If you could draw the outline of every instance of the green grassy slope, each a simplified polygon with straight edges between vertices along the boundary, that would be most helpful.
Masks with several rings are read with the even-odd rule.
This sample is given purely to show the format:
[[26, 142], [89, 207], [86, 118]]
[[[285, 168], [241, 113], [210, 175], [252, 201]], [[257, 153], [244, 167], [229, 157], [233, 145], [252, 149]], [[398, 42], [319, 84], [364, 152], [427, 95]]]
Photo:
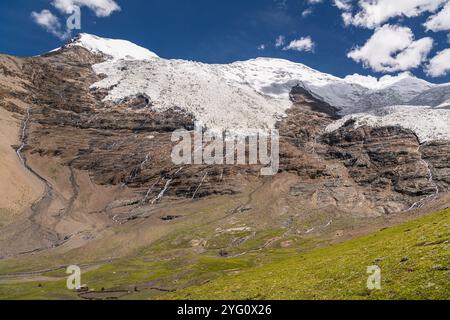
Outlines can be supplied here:
[[[400, 226], [389, 228], [368, 236], [287, 259], [244, 271], [237, 275], [227, 275], [201, 286], [192, 287], [162, 296], [163, 299], [450, 299], [450, 210], [443, 211]], [[374, 291], [367, 290], [367, 267], [378, 264], [382, 273], [382, 290]]]
[[[187, 241], [194, 236], [192, 230], [162, 240], [134, 256], [118, 261], [103, 264], [83, 274], [82, 281], [92, 290], [121, 290], [130, 291], [120, 299], [313, 299], [450, 299], [450, 209], [402, 225], [380, 231], [371, 235], [321, 249], [315, 249], [314, 241], [298, 240], [293, 248], [283, 249], [277, 247], [254, 251], [234, 257], [218, 257], [218, 250], [230, 241], [221, 237], [212, 237], [207, 251], [200, 255], [195, 253]], [[38, 275], [36, 279], [22, 281], [11, 278], [8, 284], [0, 282], [0, 299], [79, 299], [78, 293], [67, 290], [65, 284], [66, 276], [64, 268]], [[367, 266], [380, 265], [382, 272], [382, 291], [369, 291], [366, 286], [368, 275]], [[250, 242], [243, 244], [240, 251], [260, 246], [280, 233], [273, 231], [266, 231]], [[171, 293], [161, 292], [150, 287], [178, 290]], [[150, 283], [135, 291], [133, 285]]]

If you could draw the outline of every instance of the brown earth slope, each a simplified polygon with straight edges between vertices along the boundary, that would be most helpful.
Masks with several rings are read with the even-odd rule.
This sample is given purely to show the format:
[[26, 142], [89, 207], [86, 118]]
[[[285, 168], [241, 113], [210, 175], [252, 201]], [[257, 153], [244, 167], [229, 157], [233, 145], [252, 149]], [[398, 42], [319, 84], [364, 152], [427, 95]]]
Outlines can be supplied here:
[[[5, 138], [1, 142], [0, 152], [9, 160], [0, 167], [1, 187], [5, 192], [0, 204], [7, 209], [0, 219], [0, 257], [12, 257], [55, 250], [76, 255], [86, 248], [99, 251], [102, 258], [123, 254], [156, 240], [170, 229], [164, 221], [187, 215], [192, 223], [225, 218], [223, 225], [249, 225], [258, 230], [287, 226], [294, 232], [306, 232], [301, 224], [313, 217], [352, 218], [375, 217], [420, 208], [448, 190], [450, 172], [448, 153], [450, 143], [441, 141], [420, 145], [416, 136], [410, 131], [397, 127], [354, 129], [351, 122], [335, 133], [325, 134], [324, 128], [337, 118], [336, 109], [318, 100], [300, 87], [293, 88], [291, 96], [293, 105], [285, 119], [277, 125], [281, 135], [280, 159], [280, 174], [271, 178], [260, 177], [260, 166], [175, 166], [171, 160], [171, 131], [182, 128], [192, 130], [194, 117], [177, 110], [161, 113], [154, 111], [143, 96], [134, 97], [115, 105], [101, 103], [105, 92], [93, 91], [89, 87], [101, 78], [93, 72], [92, 65], [104, 59], [80, 47], [73, 47], [39, 57], [22, 59], [0, 56], [0, 95], [1, 117], [10, 123], [0, 131]], [[224, 210], [202, 218], [194, 215], [211, 205]], [[25, 161], [21, 164], [15, 150]]]

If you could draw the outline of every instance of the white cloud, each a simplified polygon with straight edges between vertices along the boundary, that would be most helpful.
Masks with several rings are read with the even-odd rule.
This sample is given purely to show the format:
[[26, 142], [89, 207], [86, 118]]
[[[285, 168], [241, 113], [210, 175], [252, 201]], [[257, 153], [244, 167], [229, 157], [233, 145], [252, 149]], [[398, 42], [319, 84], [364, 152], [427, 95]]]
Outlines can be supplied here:
[[257, 48], [259, 51], [264, 51], [266, 49], [266, 45], [264, 44], [259, 45]]
[[286, 40], [285, 36], [281, 35], [279, 36], [278, 36], [276, 40], [275, 45], [277, 48], [281, 47], [285, 45], [285, 40]]
[[436, 56], [431, 59], [429, 64], [426, 69], [427, 74], [432, 77], [435, 77], [444, 76], [450, 73], [450, 49], [445, 49], [437, 54]]
[[52, 5], [59, 10], [64, 13], [71, 12], [73, 7], [76, 6], [81, 7], [85, 6], [92, 10], [96, 15], [98, 17], [105, 17], [110, 16], [113, 12], [121, 10], [120, 6], [113, 0], [52, 0]]
[[[121, 10], [120, 6], [113, 0], [51, 0], [52, 5], [63, 14], [73, 14], [75, 7], [86, 7], [93, 11], [97, 17], [109, 17], [113, 12]], [[64, 30], [57, 16], [56, 16], [50, 11], [45, 9], [40, 12], [32, 12], [31, 15], [32, 19], [39, 25], [44, 28], [50, 33], [63, 40], [69, 38], [71, 35], [71, 31], [68, 27]]]
[[349, 25], [353, 23], [352, 22], [353, 17], [351, 13], [349, 12], [344, 12], [342, 15], [343, 20], [345, 24], [345, 25]]
[[344, 11], [348, 11], [352, 10], [352, 3], [351, 5], [352, 0], [334, 0], [334, 5], [339, 9]]
[[323, 0], [308, 0], [306, 1], [309, 6], [304, 10], [303, 10], [301, 14], [303, 18], [305, 18], [309, 16], [313, 13], [313, 7], [318, 4], [323, 3]]
[[45, 29], [50, 33], [56, 36], [61, 39], [66, 39], [68, 35], [67, 33], [61, 31], [61, 24], [58, 18], [52, 13], [49, 10], [45, 9], [40, 12], [32, 12], [31, 15], [33, 21]]
[[442, 5], [449, 0], [360, 0], [358, 3], [360, 11], [353, 15], [347, 12], [343, 16], [345, 23], [349, 25], [351, 24], [357, 26], [371, 28], [379, 27], [390, 19], [396, 17], [416, 17], [426, 12], [436, 12]]
[[450, 2], [448, 2], [441, 11], [434, 15], [430, 17], [424, 25], [425, 26], [427, 30], [431, 30], [437, 32], [437, 31], [441, 31], [450, 30]]
[[307, 9], [302, 12], [302, 16], [303, 18], [307, 17], [313, 13], [313, 10], [310, 8]]
[[363, 63], [364, 67], [373, 69], [378, 72], [390, 72], [410, 70], [419, 66], [425, 61], [433, 45], [433, 39], [428, 37], [415, 41], [413, 33], [409, 28], [386, 24], [382, 27], [377, 29], [370, 39], [361, 47], [357, 47], [348, 54], [348, 57], [357, 62]]
[[295, 40], [294, 40], [287, 46], [283, 48], [283, 50], [287, 50], [304, 51], [310, 52], [314, 50], [315, 44], [312, 40], [311, 37], [307, 36], [309, 37], [303, 37], [299, 39]]

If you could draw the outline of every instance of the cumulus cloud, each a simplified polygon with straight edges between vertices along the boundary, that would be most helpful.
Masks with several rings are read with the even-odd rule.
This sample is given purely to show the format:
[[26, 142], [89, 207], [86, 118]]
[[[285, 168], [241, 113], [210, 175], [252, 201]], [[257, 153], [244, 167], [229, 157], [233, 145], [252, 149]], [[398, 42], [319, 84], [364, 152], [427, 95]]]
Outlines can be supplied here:
[[[121, 10], [120, 6], [113, 0], [51, 0], [51, 5], [63, 14], [73, 14], [77, 8], [86, 7], [93, 11], [97, 17], [109, 17], [113, 12]], [[50, 33], [63, 40], [69, 38], [71, 35], [71, 31], [69, 25], [67, 28], [63, 28], [58, 17], [54, 15], [51, 11], [45, 9], [40, 12], [32, 12], [31, 17], [37, 24], [44, 28]]]
[[40, 12], [32, 12], [31, 15], [32, 18], [35, 23], [42, 27], [48, 32], [58, 37], [58, 38], [63, 39], [67, 38], [67, 33], [63, 32], [58, 17], [57, 17], [47, 9], [45, 9]]
[[283, 50], [287, 50], [304, 51], [309, 52], [313, 51], [315, 47], [315, 43], [312, 41], [311, 37], [307, 36], [309, 37], [303, 37], [299, 39], [291, 41], [289, 45], [283, 48]]
[[116, 11], [120, 11], [120, 6], [113, 0], [53, 0], [52, 5], [59, 10], [64, 13], [69, 13], [73, 10], [74, 6], [81, 7], [87, 7], [95, 13], [97, 17], [105, 17], [109, 16]]
[[430, 30], [437, 32], [437, 31], [441, 31], [450, 30], [450, 2], [448, 2], [441, 11], [440, 11], [436, 14], [431, 16], [424, 25], [426, 27], [427, 31]]
[[[375, 28], [380, 26], [392, 18], [397, 17], [416, 17], [426, 12], [435, 12], [444, 4], [449, 0], [367, 0], [361, 0], [358, 2], [359, 10], [354, 16], [349, 12], [345, 12], [343, 15], [344, 22], [349, 25], [352, 25], [369, 28]], [[350, 10], [345, 4], [350, 4], [349, 1], [337, 0], [334, 4], [344, 10]]]
[[339, 9], [344, 11], [348, 11], [352, 10], [353, 7], [351, 3], [353, 1], [351, 0], [334, 0], [334, 5]]
[[450, 49], [445, 49], [437, 54], [436, 56], [431, 59], [429, 64], [426, 69], [427, 74], [432, 77], [437, 77], [444, 76], [450, 73]]
[[348, 53], [348, 57], [363, 64], [363, 66], [378, 72], [387, 72], [404, 71], [416, 68], [422, 64], [426, 59], [432, 48], [434, 39], [427, 37], [416, 41], [410, 28], [387, 24], [382, 27], [377, 29], [370, 39], [361, 47], [357, 47]]

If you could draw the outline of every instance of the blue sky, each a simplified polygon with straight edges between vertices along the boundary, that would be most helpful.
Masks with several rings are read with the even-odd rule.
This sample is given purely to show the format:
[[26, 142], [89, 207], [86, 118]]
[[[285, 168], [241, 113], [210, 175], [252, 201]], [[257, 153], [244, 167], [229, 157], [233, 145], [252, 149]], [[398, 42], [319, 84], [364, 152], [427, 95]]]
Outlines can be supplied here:
[[[450, 72], [445, 72], [446, 56], [440, 58], [438, 68], [439, 77], [430, 77], [422, 70], [435, 55], [450, 47], [448, 36], [450, 32], [445, 26], [434, 27], [435, 31], [427, 31], [423, 25], [429, 19], [441, 11], [447, 0], [428, 0], [432, 8], [423, 8], [423, 0], [407, 0], [418, 3], [418, 8], [401, 7], [401, 1], [398, 11], [375, 25], [371, 25], [371, 18], [356, 1], [341, 0], [342, 4], [350, 4], [352, 9], [339, 9], [334, 0], [142, 0], [93, 0], [94, 6], [81, 6], [81, 31], [106, 37], [127, 39], [153, 51], [161, 57], [187, 59], [211, 63], [226, 63], [263, 56], [281, 58], [303, 63], [318, 70], [340, 76], [356, 73], [378, 77], [388, 74], [396, 74], [403, 70], [409, 70], [418, 76], [433, 82], [450, 82]], [[46, 52], [61, 45], [64, 41], [50, 33], [32, 19], [31, 12], [41, 13], [45, 9], [59, 19], [63, 29], [68, 15], [51, 3], [64, 0], [16, 0], [0, 2], [0, 52], [22, 56], [31, 56]], [[348, 57], [349, 52], [359, 49], [380, 30], [378, 39], [390, 39], [391, 34], [401, 35], [403, 40], [409, 32], [414, 38], [407, 49], [402, 48], [393, 54], [394, 58], [403, 50], [410, 52], [419, 45], [428, 57], [415, 64], [402, 56], [391, 62], [388, 68], [372, 52], [381, 46], [375, 42], [370, 46], [353, 54], [353, 59]], [[96, 9], [95, 3], [106, 4], [115, 2], [122, 10], [100, 15]], [[352, 18], [352, 22], [345, 24], [342, 15], [348, 12]], [[88, 4], [91, 0], [67, 0], [81, 5]], [[277, 38], [285, 40], [279, 46], [275, 45]], [[389, 40], [385, 40], [381, 45], [389, 45]], [[382, 7], [384, 0], [376, 0]], [[380, 68], [390, 69], [380, 73]], [[295, 40], [303, 40], [289, 46]], [[428, 40], [415, 42], [424, 38]]]

